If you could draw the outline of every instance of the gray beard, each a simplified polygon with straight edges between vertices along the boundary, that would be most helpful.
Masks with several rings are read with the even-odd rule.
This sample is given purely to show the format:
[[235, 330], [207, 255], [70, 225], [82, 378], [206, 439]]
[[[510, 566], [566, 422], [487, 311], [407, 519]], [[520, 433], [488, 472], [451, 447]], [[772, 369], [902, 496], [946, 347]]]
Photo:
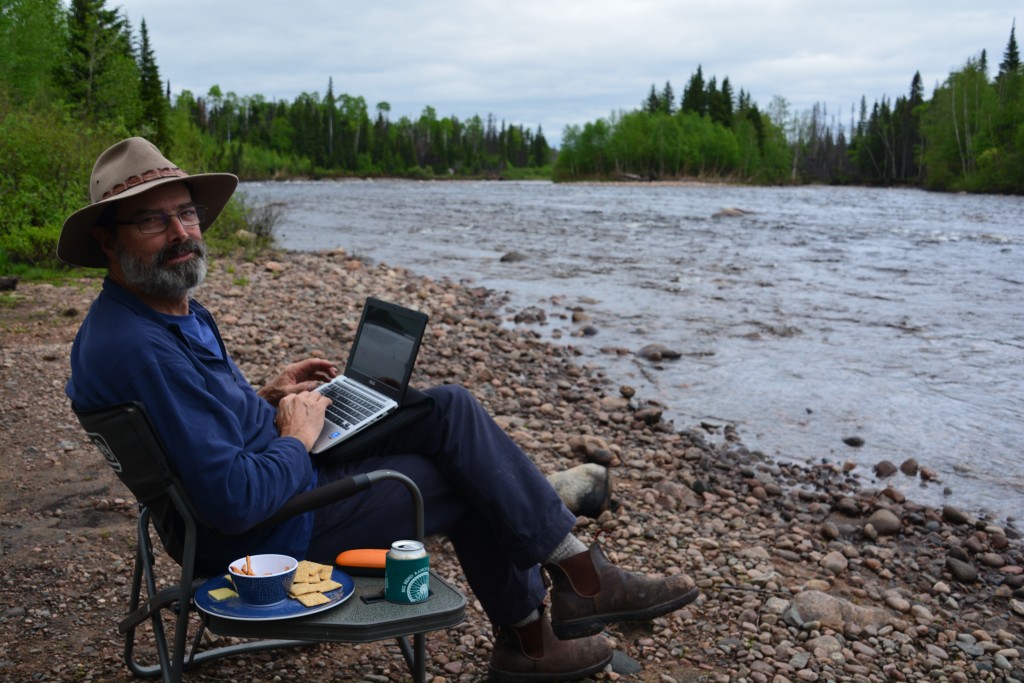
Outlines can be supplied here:
[[[115, 243], [115, 253], [128, 284], [151, 296], [169, 299], [190, 298], [195, 290], [204, 280], [207, 273], [207, 250], [205, 244], [201, 241], [190, 238], [181, 243], [167, 247], [156, 253], [149, 262], [125, 252], [121, 246]], [[185, 253], [195, 253], [197, 257], [174, 267], [166, 267], [162, 265], [169, 259]]]

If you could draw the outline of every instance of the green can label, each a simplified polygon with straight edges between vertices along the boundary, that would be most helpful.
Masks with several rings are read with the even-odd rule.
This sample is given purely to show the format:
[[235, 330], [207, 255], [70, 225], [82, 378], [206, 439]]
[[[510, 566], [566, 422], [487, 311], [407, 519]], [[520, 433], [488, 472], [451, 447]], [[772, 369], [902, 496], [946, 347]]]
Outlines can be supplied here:
[[425, 601], [429, 596], [429, 558], [421, 542], [415, 541], [396, 541], [386, 556], [385, 571], [385, 598], [391, 602], [409, 604]]

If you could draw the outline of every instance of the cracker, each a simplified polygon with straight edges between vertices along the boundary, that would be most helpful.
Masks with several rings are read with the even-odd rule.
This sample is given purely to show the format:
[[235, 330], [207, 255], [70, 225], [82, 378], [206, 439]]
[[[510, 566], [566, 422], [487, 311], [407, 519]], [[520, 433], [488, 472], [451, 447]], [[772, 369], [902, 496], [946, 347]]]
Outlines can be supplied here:
[[296, 569], [297, 573], [318, 575], [320, 564], [307, 560], [300, 560]]
[[316, 584], [308, 583], [293, 583], [288, 592], [294, 597], [320, 591]]
[[302, 594], [294, 597], [306, 607], [313, 607], [331, 602], [330, 598], [318, 592], [312, 592], [310, 593]]
[[311, 585], [316, 586], [318, 591], [324, 593], [332, 591], [342, 587], [343, 585], [333, 580], [323, 580], [319, 582]]
[[328, 565], [319, 565], [319, 577], [321, 581], [330, 580], [332, 576], [333, 572], [333, 567]]

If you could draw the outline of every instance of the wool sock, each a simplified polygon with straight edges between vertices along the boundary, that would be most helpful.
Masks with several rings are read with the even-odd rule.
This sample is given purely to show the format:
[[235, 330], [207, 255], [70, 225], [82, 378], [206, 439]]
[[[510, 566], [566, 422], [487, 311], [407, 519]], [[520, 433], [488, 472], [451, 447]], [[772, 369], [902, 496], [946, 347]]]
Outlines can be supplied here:
[[512, 627], [517, 628], [522, 627], [539, 619], [540, 615], [539, 609], [534, 609], [528, 616], [516, 623], [512, 624]]
[[587, 547], [576, 537], [571, 532], [559, 543], [545, 561], [546, 564], [556, 563], [587, 550]]
[[[580, 540], [570, 533], [564, 538], [548, 557], [545, 561], [545, 564], [555, 563], [582, 552], [586, 552], [587, 548]], [[535, 609], [523, 619], [511, 625], [517, 628], [526, 625], [535, 621], [540, 617], [540, 613], [539, 609]]]

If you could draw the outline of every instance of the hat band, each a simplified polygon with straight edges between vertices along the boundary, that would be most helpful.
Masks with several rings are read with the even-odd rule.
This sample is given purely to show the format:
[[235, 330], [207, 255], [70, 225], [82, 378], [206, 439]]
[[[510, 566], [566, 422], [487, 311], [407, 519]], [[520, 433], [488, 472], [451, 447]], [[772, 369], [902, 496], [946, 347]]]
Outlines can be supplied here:
[[132, 175], [124, 181], [115, 185], [103, 194], [102, 199], [106, 199], [110, 197], [115, 196], [133, 187], [159, 178], [172, 177], [188, 177], [187, 173], [176, 167], [164, 167], [166, 168], [152, 169], [148, 170], [138, 175]]

